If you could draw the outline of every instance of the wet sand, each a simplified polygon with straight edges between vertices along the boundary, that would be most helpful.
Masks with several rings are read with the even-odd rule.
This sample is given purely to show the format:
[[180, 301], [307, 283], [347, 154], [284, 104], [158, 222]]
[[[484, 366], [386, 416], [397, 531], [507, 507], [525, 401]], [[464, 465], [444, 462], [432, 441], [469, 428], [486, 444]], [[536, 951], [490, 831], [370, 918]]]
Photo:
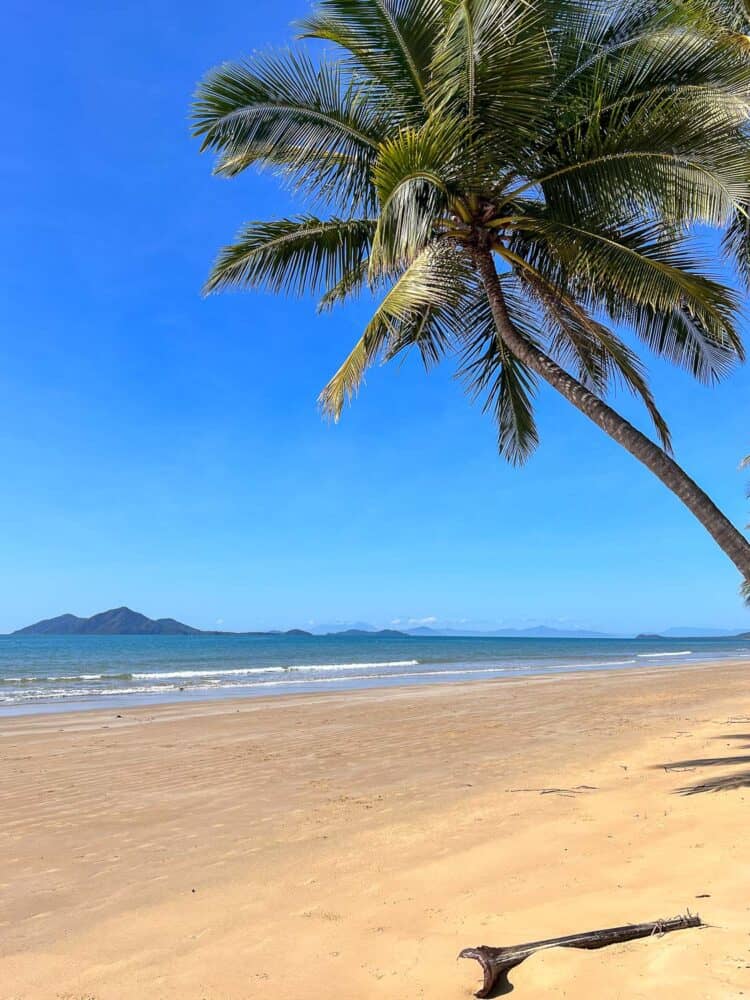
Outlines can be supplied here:
[[710, 998], [750, 996], [750, 678], [746, 663], [442, 686], [25, 717], [0, 720], [0, 998], [72, 1000], [243, 1000], [247, 998], [467, 998], [479, 984], [478, 965], [454, 960], [465, 945], [510, 943], [698, 910], [711, 926], [589, 953], [558, 950], [534, 957], [510, 974], [516, 996]]

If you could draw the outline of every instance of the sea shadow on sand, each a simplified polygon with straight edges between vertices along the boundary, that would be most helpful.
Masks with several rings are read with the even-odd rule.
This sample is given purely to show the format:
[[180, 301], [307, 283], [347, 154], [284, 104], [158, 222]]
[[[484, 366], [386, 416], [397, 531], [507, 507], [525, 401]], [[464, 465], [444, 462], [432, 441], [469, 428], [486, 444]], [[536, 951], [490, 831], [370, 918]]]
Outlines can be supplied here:
[[[718, 792], [750, 787], [750, 769], [740, 771], [715, 777], [711, 776], [691, 784], [675, 789], [675, 793], [685, 796], [709, 792]], [[667, 771], [695, 770], [705, 768], [750, 764], [750, 754], [721, 757], [697, 758], [654, 765], [654, 769], [663, 769]], [[732, 741], [750, 740], [750, 733], [730, 733], [713, 737], [717, 740]], [[736, 748], [750, 751], [750, 742]]]

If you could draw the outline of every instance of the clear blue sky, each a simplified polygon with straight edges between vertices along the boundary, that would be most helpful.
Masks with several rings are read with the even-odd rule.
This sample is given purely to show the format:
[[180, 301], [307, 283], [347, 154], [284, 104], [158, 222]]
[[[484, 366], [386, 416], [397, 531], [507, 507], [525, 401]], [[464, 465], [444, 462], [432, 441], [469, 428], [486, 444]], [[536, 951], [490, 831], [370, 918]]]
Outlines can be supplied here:
[[[196, 81], [213, 64], [289, 39], [288, 23], [307, 9], [304, 0], [110, 2], [11, 2], [6, 10], [2, 104], [2, 363], [0, 367], [0, 632], [69, 610], [82, 615], [125, 603], [151, 615], [171, 615], [201, 626], [280, 627], [318, 621], [435, 619], [509, 626], [540, 622], [623, 630], [686, 624], [750, 626], [737, 596], [738, 576], [701, 528], [652, 477], [549, 391], [538, 400], [542, 447], [526, 468], [515, 470], [497, 458], [493, 424], [464, 398], [448, 367], [426, 376], [415, 361], [373, 371], [360, 398], [336, 428], [320, 421], [315, 396], [362, 328], [362, 307], [318, 319], [311, 303], [244, 294], [201, 300], [200, 287], [215, 251], [245, 220], [290, 211], [271, 176], [218, 181], [188, 135], [188, 105]], [[654, 364], [654, 389], [673, 426], [678, 457], [738, 524], [749, 517], [738, 460], [749, 450], [747, 368], [717, 390], [698, 387], [687, 376]]]

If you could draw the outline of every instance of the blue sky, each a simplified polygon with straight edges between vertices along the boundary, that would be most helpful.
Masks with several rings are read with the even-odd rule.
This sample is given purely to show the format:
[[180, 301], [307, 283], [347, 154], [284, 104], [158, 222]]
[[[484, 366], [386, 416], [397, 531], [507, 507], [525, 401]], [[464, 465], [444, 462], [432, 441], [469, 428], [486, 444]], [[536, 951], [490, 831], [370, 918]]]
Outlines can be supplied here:
[[[497, 458], [492, 422], [464, 398], [448, 366], [426, 377], [416, 360], [373, 371], [357, 403], [335, 428], [320, 421], [316, 394], [358, 334], [366, 315], [362, 306], [319, 319], [311, 304], [251, 294], [201, 299], [199, 290], [215, 251], [246, 220], [287, 212], [291, 207], [270, 176], [218, 181], [188, 135], [188, 104], [197, 79], [212, 65], [289, 39], [288, 23], [307, 9], [303, 0], [119, 3], [11, 2], [7, 8], [0, 175], [5, 204], [2, 225], [2, 364], [0, 368], [0, 632], [69, 610], [82, 615], [125, 603], [153, 616], [172, 615], [197, 625], [248, 628], [363, 619], [378, 624], [423, 620], [491, 626], [547, 623], [621, 630], [655, 629], [675, 625], [750, 626], [737, 595], [737, 574], [697, 523], [651, 475], [547, 390], [538, 402], [542, 447], [525, 469], [513, 469]], [[747, 368], [716, 390], [695, 385], [686, 375], [653, 363], [653, 386], [673, 428], [678, 458], [738, 524], [749, 518], [739, 460], [749, 450]], [[638, 414], [628, 399], [619, 400], [627, 414]]]

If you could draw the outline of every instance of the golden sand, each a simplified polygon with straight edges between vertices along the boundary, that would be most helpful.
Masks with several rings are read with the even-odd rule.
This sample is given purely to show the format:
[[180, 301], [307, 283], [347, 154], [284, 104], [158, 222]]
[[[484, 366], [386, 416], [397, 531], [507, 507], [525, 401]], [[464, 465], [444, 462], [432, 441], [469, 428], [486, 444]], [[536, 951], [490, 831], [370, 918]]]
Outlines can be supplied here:
[[630, 998], [750, 998], [750, 678], [747, 665], [724, 665], [213, 703], [0, 720], [0, 998], [59, 1000], [218, 1000], [327, 998], [465, 1000], [479, 984], [478, 965], [454, 960], [465, 945], [512, 943], [697, 910], [711, 926], [588, 953], [558, 950], [535, 956], [510, 974], [516, 997]]

